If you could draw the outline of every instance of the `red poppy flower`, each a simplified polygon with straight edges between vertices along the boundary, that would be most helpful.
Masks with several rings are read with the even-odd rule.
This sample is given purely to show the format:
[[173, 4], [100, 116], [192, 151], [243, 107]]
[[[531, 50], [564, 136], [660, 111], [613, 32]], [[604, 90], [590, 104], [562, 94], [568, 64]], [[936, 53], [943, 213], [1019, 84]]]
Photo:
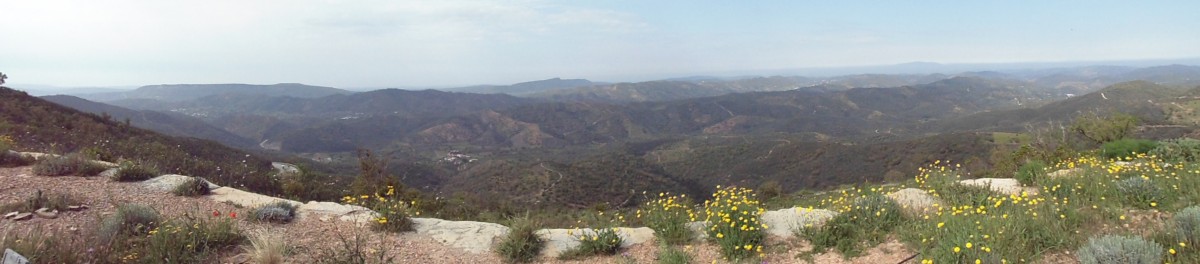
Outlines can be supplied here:
[[230, 212], [230, 217], [232, 218], [236, 218], [237, 215], [236, 212]]
[[219, 210], [214, 210], [212, 213], [214, 217], [220, 216], [220, 214]]

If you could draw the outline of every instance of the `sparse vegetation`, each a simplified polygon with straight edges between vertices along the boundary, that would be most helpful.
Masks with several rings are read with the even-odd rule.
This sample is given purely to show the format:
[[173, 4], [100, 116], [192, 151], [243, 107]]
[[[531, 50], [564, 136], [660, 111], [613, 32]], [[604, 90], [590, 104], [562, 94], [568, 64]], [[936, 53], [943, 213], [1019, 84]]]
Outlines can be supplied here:
[[665, 193], [659, 193], [657, 198], [652, 199], [646, 202], [640, 207], [636, 213], [638, 218], [648, 227], [654, 230], [657, 239], [670, 245], [678, 245], [685, 244], [691, 241], [694, 236], [693, 232], [687, 225], [688, 223], [696, 220], [696, 215], [691, 206], [690, 200], [684, 195], [672, 195]]
[[659, 244], [659, 250], [656, 257], [659, 264], [686, 264], [693, 263], [693, 258], [687, 251], [681, 250], [673, 246], [665, 244]]
[[566, 260], [577, 260], [592, 256], [605, 255], [615, 255], [624, 241], [624, 239], [620, 236], [618, 226], [624, 223], [624, 215], [617, 213], [599, 211], [594, 214], [588, 215], [585, 220], [581, 220], [580, 223], [586, 224], [592, 228], [588, 229], [577, 228], [571, 231], [575, 236], [576, 240], [580, 243], [577, 247], [570, 249], [562, 253], [559, 258]]
[[141, 236], [158, 227], [161, 222], [161, 218], [158, 212], [152, 208], [143, 205], [129, 204], [117, 205], [117, 211], [113, 214], [106, 217], [102, 220], [98, 230], [100, 237], [107, 239], [117, 239], [129, 236]]
[[420, 213], [416, 208], [416, 201], [408, 202], [400, 199], [395, 187], [389, 185], [386, 192], [382, 194], [351, 196], [343, 197], [342, 201], [343, 203], [360, 205], [365, 207], [370, 208], [379, 214], [372, 226], [377, 230], [381, 230], [395, 233], [413, 231], [413, 223], [411, 217], [420, 215]]
[[369, 247], [367, 239], [364, 235], [355, 233], [353, 236], [348, 238], [341, 233], [337, 233], [338, 243], [336, 247], [324, 249], [316, 252], [311, 252], [309, 263], [324, 264], [380, 264], [395, 263], [394, 256], [390, 256], [386, 247], [382, 244], [377, 248], [373, 248]]
[[1137, 208], [1148, 209], [1159, 206], [1159, 203], [1163, 203], [1168, 198], [1164, 190], [1147, 177], [1130, 177], [1116, 182], [1115, 185], [1126, 205], [1133, 206]]
[[263, 230], [253, 231], [248, 237], [249, 245], [242, 245], [241, 247], [250, 262], [257, 264], [280, 264], [284, 263], [285, 257], [291, 254], [287, 241], [281, 233]]
[[94, 258], [85, 252], [78, 250], [88, 246], [89, 241], [77, 236], [63, 234], [59, 232], [50, 232], [41, 225], [30, 230], [23, 232], [10, 231], [8, 227], [0, 231], [0, 250], [9, 249], [16, 251], [32, 263], [85, 263]]
[[7, 135], [0, 135], [0, 167], [12, 167], [25, 166], [33, 163], [35, 160], [12, 151], [13, 141], [11, 137]]
[[761, 208], [754, 192], [748, 189], [737, 187], [724, 187], [718, 186], [717, 191], [712, 195], [712, 199], [704, 202], [706, 220], [708, 224], [707, 236], [719, 246], [723, 258], [734, 262], [762, 256], [763, 248], [762, 244], [766, 237], [764, 228], [769, 228], [759, 222], [759, 217], [765, 210]]
[[870, 248], [882, 242], [897, 227], [904, 223], [899, 205], [881, 194], [873, 193], [868, 193], [854, 201], [851, 205], [838, 209], [842, 212], [826, 222], [823, 226], [806, 228], [801, 233], [814, 244], [814, 252], [821, 252], [828, 248], [835, 248], [846, 257], [852, 257], [861, 255], [865, 248]]
[[66, 193], [55, 193], [53, 192], [47, 193], [40, 190], [38, 190], [23, 201], [10, 203], [0, 206], [0, 213], [17, 212], [30, 212], [42, 208], [49, 208], [54, 210], [65, 211], [68, 206], [81, 204], [75, 199]]
[[253, 215], [254, 219], [263, 222], [282, 224], [290, 223], [296, 216], [296, 206], [290, 203], [284, 201], [280, 201], [257, 208], [253, 211]]
[[134, 249], [141, 257], [137, 259], [142, 262], [156, 262], [162, 260], [178, 263], [203, 263], [209, 261], [216, 256], [216, 252], [232, 248], [243, 242], [245, 238], [240, 232], [231, 218], [215, 217], [220, 219], [210, 219], [185, 217], [181, 219], [168, 221], [150, 229], [142, 247]]
[[1028, 186], [1032, 186], [1041, 180], [1046, 176], [1046, 165], [1040, 161], [1034, 160], [1026, 163], [1017, 170], [1015, 178], [1022, 184]]
[[512, 219], [510, 221], [508, 234], [503, 238], [495, 250], [506, 262], [513, 263], [529, 263], [535, 261], [541, 253], [545, 246], [545, 241], [535, 233], [540, 226], [536, 221], [531, 219], [526, 216]]
[[156, 169], [133, 162], [129, 161], [125, 161], [120, 163], [117, 173], [114, 175], [113, 180], [121, 182], [127, 182], [144, 181], [159, 175]]
[[172, 193], [179, 196], [201, 196], [210, 194], [211, 190], [207, 183], [204, 179], [197, 177], [192, 177], [182, 183], [172, 190]]
[[94, 163], [81, 154], [74, 153], [63, 156], [44, 159], [38, 162], [33, 168], [33, 173], [44, 176], [64, 176], [68, 175], [83, 176], [93, 176], [103, 171], [108, 168], [101, 165]]

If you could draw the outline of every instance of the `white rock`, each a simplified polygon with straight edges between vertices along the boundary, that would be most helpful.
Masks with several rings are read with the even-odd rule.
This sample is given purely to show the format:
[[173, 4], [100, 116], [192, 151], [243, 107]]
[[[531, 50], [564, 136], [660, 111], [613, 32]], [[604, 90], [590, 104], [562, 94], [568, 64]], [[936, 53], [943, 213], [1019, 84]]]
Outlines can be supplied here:
[[443, 244], [461, 249], [471, 253], [485, 253], [490, 252], [495, 239], [507, 234], [509, 229], [502, 225], [493, 223], [466, 221], [449, 221], [431, 218], [412, 218], [413, 223], [413, 227], [416, 233], [426, 235]]
[[1083, 171], [1082, 172], [1082, 168], [1075, 168], [1071, 169], [1064, 169], [1049, 173], [1046, 175], [1050, 178], [1068, 177], [1072, 176], [1076, 176], [1080, 175]]
[[118, 168], [110, 168], [97, 175], [99, 176], [110, 179], [115, 178], [118, 173], [119, 173], [120, 169]]
[[688, 229], [692, 230], [693, 234], [693, 238], [697, 240], [702, 240], [707, 238], [708, 223], [703, 221], [696, 221], [694, 222], [690, 222], [686, 225]]
[[[542, 253], [544, 257], [555, 258], [564, 252], [579, 246], [578, 237], [585, 234], [594, 234], [594, 229], [585, 228], [579, 229], [545, 229], [539, 230], [535, 233], [546, 241], [546, 246]], [[635, 228], [623, 227], [618, 227], [617, 233], [622, 239], [621, 247], [628, 247], [634, 245], [645, 243], [654, 239], [654, 231], [646, 227]]]
[[1001, 194], [1010, 195], [1019, 195], [1023, 192], [1026, 192], [1030, 195], [1034, 195], [1038, 193], [1038, 188], [1034, 187], [1023, 187], [1016, 179], [1008, 178], [980, 178], [978, 179], [963, 180], [958, 183], [965, 185], [972, 186], [984, 187]]
[[[150, 189], [165, 192], [170, 192], [180, 185], [193, 178], [194, 177], [174, 174], [167, 174], [152, 178], [142, 182], [142, 185]], [[205, 180], [208, 184], [210, 189], [214, 190], [221, 187]]]
[[228, 202], [245, 207], [252, 208], [274, 203], [281, 201], [286, 202], [298, 207], [302, 205], [300, 202], [279, 198], [244, 191], [229, 187], [220, 187], [212, 190], [210, 195], [206, 196], [209, 198], [219, 202]]
[[818, 226], [837, 215], [837, 213], [829, 210], [821, 209], [811, 209], [796, 207], [784, 209], [764, 212], [760, 217], [761, 223], [767, 225], [766, 232], [767, 234], [779, 237], [789, 238], [794, 236], [794, 232], [807, 225]]
[[889, 194], [886, 196], [901, 206], [903, 212], [910, 216], [916, 216], [921, 215], [924, 213], [932, 212], [933, 208], [933, 204], [938, 203], [936, 198], [931, 195], [926, 191], [914, 188], [905, 188]]
[[311, 201], [296, 208], [299, 216], [304, 217], [317, 214], [322, 221], [327, 221], [333, 217], [337, 217], [343, 221], [359, 223], [364, 223], [372, 221], [378, 217], [377, 213], [365, 207], [354, 205], [347, 205], [331, 202], [323, 202]]

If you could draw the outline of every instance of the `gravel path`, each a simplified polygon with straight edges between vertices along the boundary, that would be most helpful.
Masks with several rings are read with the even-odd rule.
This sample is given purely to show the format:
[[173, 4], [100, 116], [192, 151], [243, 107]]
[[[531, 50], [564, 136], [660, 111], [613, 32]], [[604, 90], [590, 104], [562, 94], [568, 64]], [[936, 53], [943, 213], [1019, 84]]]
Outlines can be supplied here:
[[[36, 219], [18, 222], [0, 219], [0, 230], [10, 229], [16, 232], [38, 229], [49, 232], [66, 232], [78, 234], [94, 227], [103, 216], [113, 213], [117, 204], [131, 203], [151, 206], [168, 218], [176, 218], [184, 215], [209, 216], [214, 209], [224, 213], [233, 212], [248, 216], [249, 209], [221, 203], [202, 197], [197, 198], [181, 197], [146, 188], [137, 183], [112, 182], [102, 177], [53, 177], [35, 176], [29, 167], [0, 168], [0, 205], [23, 200], [38, 191], [68, 194], [90, 206], [90, 209], [80, 212], [63, 212], [58, 219]], [[426, 236], [414, 234], [388, 234], [375, 232], [353, 223], [334, 220], [324, 222], [315, 217], [306, 217], [285, 225], [264, 224], [251, 221], [240, 221], [239, 225], [244, 231], [265, 229], [271, 232], [283, 232], [294, 253], [289, 258], [289, 263], [310, 263], [315, 253], [340, 246], [340, 238], [351, 239], [356, 235], [365, 237], [369, 249], [381, 249], [396, 259], [396, 263], [503, 263], [495, 254], [472, 254], [443, 245]], [[866, 256], [846, 261], [834, 253], [819, 254], [813, 257], [814, 263], [896, 263], [912, 254], [903, 245], [893, 240], [870, 250]], [[542, 260], [546, 263], [654, 263], [657, 249], [653, 242], [631, 247], [618, 256], [590, 258], [582, 261]], [[765, 263], [810, 263], [795, 257], [808, 246], [802, 241], [770, 240]], [[696, 263], [712, 263], [719, 258], [715, 246], [698, 243], [686, 249], [693, 255]], [[211, 263], [238, 263], [243, 258], [235, 257], [241, 252], [226, 252], [222, 258]]]

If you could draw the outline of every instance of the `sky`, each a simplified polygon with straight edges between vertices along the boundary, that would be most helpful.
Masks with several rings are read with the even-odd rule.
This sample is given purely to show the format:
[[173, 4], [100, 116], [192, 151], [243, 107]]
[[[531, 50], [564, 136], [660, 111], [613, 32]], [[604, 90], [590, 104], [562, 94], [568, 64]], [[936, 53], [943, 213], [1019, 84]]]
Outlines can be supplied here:
[[975, 63], [1085, 61], [1200, 58], [1200, 1], [674, 1], [670, 0], [554, 1], [367, 0], [357, 1], [221, 1], [122, 1], [0, 0], [0, 71], [9, 76], [9, 82], [61, 86], [129, 86], [182, 83], [300, 83], [337, 87], [444, 87], [480, 84], [504, 84], [552, 78], [584, 78], [601, 81], [635, 81], [684, 76], [788, 69], [900, 64], [908, 62]]

